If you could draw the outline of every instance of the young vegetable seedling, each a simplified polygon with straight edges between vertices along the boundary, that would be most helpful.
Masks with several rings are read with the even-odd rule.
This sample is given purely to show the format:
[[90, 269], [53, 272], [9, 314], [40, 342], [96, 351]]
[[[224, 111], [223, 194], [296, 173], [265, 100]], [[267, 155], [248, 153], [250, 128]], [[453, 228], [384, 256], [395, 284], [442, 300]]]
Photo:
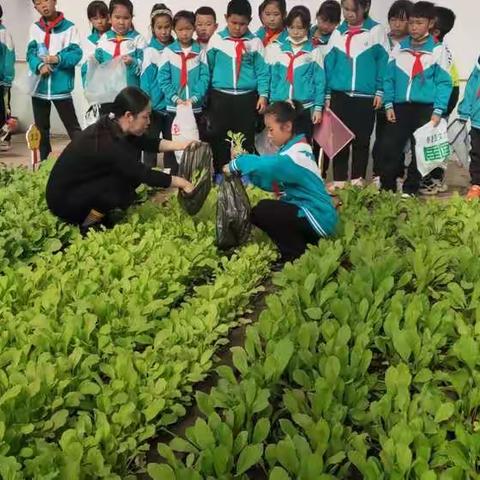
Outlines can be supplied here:
[[245, 152], [244, 145], [246, 138], [244, 134], [240, 132], [235, 133], [231, 131], [227, 131], [227, 141], [229, 141], [231, 145], [232, 157], [235, 158]]

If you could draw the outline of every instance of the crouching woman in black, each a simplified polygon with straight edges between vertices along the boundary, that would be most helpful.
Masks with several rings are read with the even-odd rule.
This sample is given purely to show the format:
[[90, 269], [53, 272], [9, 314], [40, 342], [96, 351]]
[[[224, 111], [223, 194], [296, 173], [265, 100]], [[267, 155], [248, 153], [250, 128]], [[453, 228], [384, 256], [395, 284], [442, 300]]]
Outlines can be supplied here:
[[188, 147], [191, 142], [179, 142], [164, 140], [150, 140], [144, 135], [149, 126], [151, 109], [149, 97], [139, 89], [134, 87], [127, 87], [118, 94], [112, 106], [112, 113], [102, 118], [79, 134], [66, 148], [58, 159], [52, 170], [46, 189], [46, 198], [48, 206], [52, 213], [69, 223], [78, 224], [83, 231], [104, 221], [107, 214], [115, 209], [127, 209], [136, 199], [136, 188], [142, 184], [160, 188], [176, 187], [188, 193], [194, 188], [187, 180], [147, 168], [140, 160], [142, 151], [152, 152], [182, 150]]

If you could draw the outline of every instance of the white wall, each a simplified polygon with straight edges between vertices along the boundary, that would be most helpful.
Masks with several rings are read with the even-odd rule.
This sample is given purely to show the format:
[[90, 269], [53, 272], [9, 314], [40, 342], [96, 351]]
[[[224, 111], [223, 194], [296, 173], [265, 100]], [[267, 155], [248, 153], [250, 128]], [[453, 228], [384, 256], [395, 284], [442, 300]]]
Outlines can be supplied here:
[[[438, 4], [454, 9], [457, 14], [457, 24], [455, 30], [448, 38], [448, 42], [454, 52], [462, 78], [467, 78], [480, 52], [480, 47], [471, 41], [477, 36], [476, 16], [472, 10], [472, 4], [479, 0], [437, 0]], [[24, 58], [29, 24], [37, 17], [30, 0], [4, 0], [2, 4], [4, 9], [4, 24], [11, 30], [16, 42], [18, 58]], [[90, 0], [58, 0], [58, 9], [64, 12], [65, 16], [76, 24], [82, 38], [88, 35], [89, 27], [86, 17], [86, 9]], [[227, 0], [164, 0], [175, 11], [183, 9], [194, 10], [203, 5], [209, 5], [215, 9], [221, 22], [226, 8]], [[135, 7], [135, 28], [148, 37], [149, 13], [155, 0], [132, 0]], [[13, 108], [15, 113], [24, 125], [31, 122], [31, 114], [30, 99], [14, 89], [13, 96]], [[387, 12], [394, 0], [373, 0], [372, 17], [380, 22], [386, 22]], [[83, 117], [85, 105], [77, 74], [77, 84], [74, 94], [74, 99], [79, 117]], [[313, 19], [321, 0], [287, 0], [289, 8], [300, 3], [307, 6], [311, 9]], [[65, 133], [56, 113], [52, 118], [52, 132], [57, 133]], [[260, 0], [252, 0], [252, 6], [254, 10], [254, 20], [252, 24], [252, 29], [256, 29], [259, 25], [256, 13]], [[19, 64], [17, 70], [17, 76], [25, 75], [26, 65]]]

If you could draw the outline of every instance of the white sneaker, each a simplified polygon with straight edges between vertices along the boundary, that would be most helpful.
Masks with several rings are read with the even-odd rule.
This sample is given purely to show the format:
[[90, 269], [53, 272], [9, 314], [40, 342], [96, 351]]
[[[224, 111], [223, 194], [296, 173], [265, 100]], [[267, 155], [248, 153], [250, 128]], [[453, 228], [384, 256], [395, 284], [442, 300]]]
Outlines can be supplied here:
[[0, 151], [5, 152], [9, 151], [10, 150], [12, 146], [10, 141], [1, 141], [0, 144]]
[[381, 180], [379, 176], [375, 176], [372, 181], [372, 185], [378, 190], [382, 189], [381, 188]]
[[359, 178], [355, 179], [352, 179], [351, 181], [351, 185], [354, 187], [362, 188], [365, 186], [365, 182], [364, 182], [363, 178]]

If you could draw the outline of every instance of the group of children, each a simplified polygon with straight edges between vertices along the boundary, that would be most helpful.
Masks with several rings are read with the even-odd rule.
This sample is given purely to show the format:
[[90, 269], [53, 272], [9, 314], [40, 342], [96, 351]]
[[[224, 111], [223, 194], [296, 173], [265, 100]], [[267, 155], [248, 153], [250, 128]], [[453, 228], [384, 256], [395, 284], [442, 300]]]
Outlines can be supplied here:
[[[348, 182], [359, 187], [365, 183], [372, 135], [376, 124], [376, 140], [373, 149], [375, 182], [384, 189], [396, 191], [401, 187], [405, 195], [435, 194], [445, 189], [442, 168], [422, 179], [416, 167], [415, 154], [406, 170], [404, 150], [416, 129], [431, 121], [436, 125], [455, 108], [459, 96], [458, 79], [451, 53], [443, 41], [454, 25], [456, 15], [450, 10], [425, 1], [396, 0], [388, 13], [389, 31], [370, 17], [371, 0], [326, 0], [321, 3], [313, 26], [309, 9], [299, 4], [287, 12], [285, 0], [264, 0], [258, 8], [262, 26], [255, 34], [249, 30], [253, 10], [248, 0], [230, 0], [225, 16], [226, 28], [218, 30], [216, 11], [207, 6], [199, 8], [195, 13], [183, 10], [175, 14], [164, 4], [154, 4], [151, 13], [151, 39], [149, 43], [135, 29], [133, 23], [134, 12], [131, 0], [92, 1], [86, 10], [93, 29], [86, 41], [81, 43], [75, 26], [56, 10], [56, 0], [32, 0], [42, 18], [31, 27], [27, 58], [31, 72], [40, 78], [32, 100], [35, 121], [42, 134], [41, 157], [46, 158], [50, 152], [49, 136], [51, 103], [55, 106], [71, 138], [80, 130], [72, 99], [76, 65], [82, 64], [82, 77], [86, 79], [88, 60], [94, 57], [100, 64], [120, 57], [127, 69], [126, 85], [140, 87], [150, 96], [153, 110], [149, 136], [170, 139], [172, 122], [178, 105], [190, 104], [196, 117], [201, 138], [212, 145], [216, 174], [230, 161], [230, 148], [226, 139], [228, 130], [245, 134], [245, 150], [255, 151], [255, 133], [264, 126], [262, 117], [269, 103], [294, 100], [303, 104], [303, 111], [296, 123], [298, 130], [319, 150], [312, 137], [314, 125], [321, 123], [324, 110], [329, 107], [355, 134], [355, 139], [335, 157], [333, 164], [333, 182], [328, 186], [331, 193]], [[480, 108], [480, 65], [469, 80], [465, 99], [460, 107], [460, 119], [472, 119], [472, 188], [468, 195], [480, 194]], [[9, 88], [13, 77], [12, 47], [1, 26], [0, 37], [4, 59], [0, 87]], [[145, 154], [144, 163], [154, 167], [157, 158]], [[166, 155], [165, 165], [175, 170], [175, 159]], [[101, 105], [101, 112], [108, 112], [109, 105]], [[4, 107], [0, 111], [0, 123], [3, 119]]]

